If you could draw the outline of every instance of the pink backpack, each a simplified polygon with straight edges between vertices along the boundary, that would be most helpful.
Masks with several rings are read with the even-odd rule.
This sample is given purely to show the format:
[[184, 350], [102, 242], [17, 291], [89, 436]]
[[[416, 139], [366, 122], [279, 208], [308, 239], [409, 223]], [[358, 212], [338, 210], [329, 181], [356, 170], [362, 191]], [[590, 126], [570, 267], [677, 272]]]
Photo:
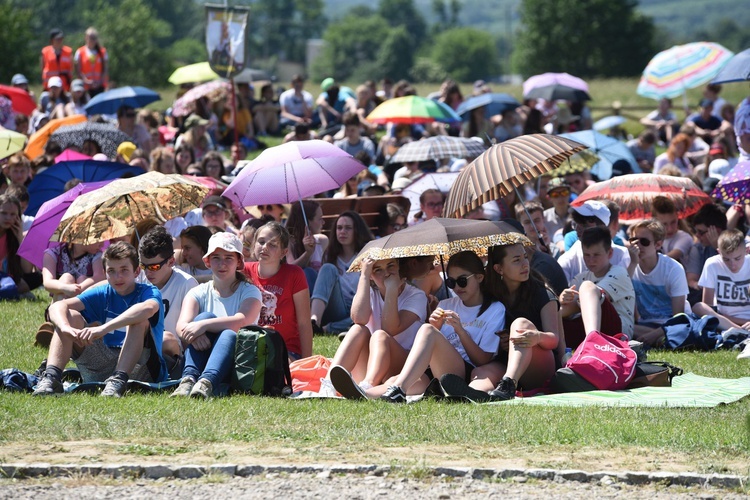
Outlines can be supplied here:
[[618, 390], [626, 387], [635, 374], [635, 368], [637, 361], [637, 354], [629, 346], [627, 336], [619, 334], [615, 337], [607, 335], [597, 331], [593, 331], [587, 335], [568, 362], [566, 366], [585, 379], [600, 390]]

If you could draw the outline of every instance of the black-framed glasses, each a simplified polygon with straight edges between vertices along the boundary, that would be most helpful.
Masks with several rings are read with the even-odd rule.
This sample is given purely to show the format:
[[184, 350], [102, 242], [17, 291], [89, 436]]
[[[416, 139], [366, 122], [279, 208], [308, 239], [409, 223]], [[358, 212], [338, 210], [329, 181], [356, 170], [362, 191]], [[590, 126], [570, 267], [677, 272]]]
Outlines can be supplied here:
[[461, 288], [465, 288], [468, 283], [468, 279], [474, 274], [469, 274], [467, 275], [460, 276], [457, 278], [449, 278], [451, 277], [445, 279], [445, 283], [448, 288], [453, 289], [457, 286]]
[[651, 241], [647, 238], [638, 238], [634, 237], [627, 240], [632, 244], [638, 243], [642, 246], [647, 247], [651, 245]]
[[698, 237], [700, 237], [706, 235], [708, 232], [708, 230], [702, 230], [696, 229], [695, 232]]
[[155, 272], [160, 270], [170, 259], [170, 257], [167, 257], [167, 258], [160, 262], [159, 263], [145, 264], [141, 262], [140, 265], [141, 268], [147, 271]]

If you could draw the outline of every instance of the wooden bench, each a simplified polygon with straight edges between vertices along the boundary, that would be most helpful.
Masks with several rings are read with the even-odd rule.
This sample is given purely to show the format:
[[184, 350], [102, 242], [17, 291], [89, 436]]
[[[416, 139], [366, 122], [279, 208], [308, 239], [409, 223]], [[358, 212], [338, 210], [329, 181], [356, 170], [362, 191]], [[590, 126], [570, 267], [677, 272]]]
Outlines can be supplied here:
[[406, 197], [398, 195], [384, 195], [380, 196], [372, 196], [368, 197], [335, 199], [329, 198], [316, 198], [315, 201], [319, 203], [322, 209], [324, 222], [323, 233], [330, 237], [335, 221], [342, 212], [349, 210], [359, 213], [373, 233], [377, 233], [377, 219], [381, 209], [389, 203], [395, 203], [401, 206], [407, 214], [409, 212], [410, 202]]

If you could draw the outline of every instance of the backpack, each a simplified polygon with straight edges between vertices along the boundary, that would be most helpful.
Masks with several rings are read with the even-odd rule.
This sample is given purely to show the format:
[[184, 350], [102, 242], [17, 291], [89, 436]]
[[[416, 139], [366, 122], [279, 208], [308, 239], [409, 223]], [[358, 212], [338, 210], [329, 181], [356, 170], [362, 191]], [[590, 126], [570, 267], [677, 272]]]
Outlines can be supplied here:
[[567, 367], [600, 390], [614, 390], [623, 389], [628, 386], [635, 373], [635, 367], [637, 360], [637, 355], [629, 345], [626, 335], [620, 334], [616, 337], [611, 336], [592, 330], [576, 350], [571, 359], [567, 362]]
[[281, 335], [275, 330], [254, 325], [242, 327], [237, 333], [234, 369], [231, 375], [230, 387], [233, 392], [271, 396], [287, 396], [291, 394], [292, 381], [290, 371], [287, 348]]

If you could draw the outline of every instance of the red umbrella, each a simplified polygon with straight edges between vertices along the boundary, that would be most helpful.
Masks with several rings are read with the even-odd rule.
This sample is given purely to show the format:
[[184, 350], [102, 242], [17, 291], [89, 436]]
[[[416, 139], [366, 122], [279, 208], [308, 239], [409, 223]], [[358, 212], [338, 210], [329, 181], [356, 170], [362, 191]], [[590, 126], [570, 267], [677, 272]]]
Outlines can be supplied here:
[[0, 85], [0, 95], [4, 95], [10, 99], [12, 103], [12, 108], [15, 112], [27, 115], [31, 115], [36, 107], [36, 105], [28, 92], [22, 89], [5, 85]]
[[619, 220], [632, 223], [652, 217], [651, 206], [653, 199], [657, 196], [664, 196], [669, 198], [675, 203], [680, 220], [696, 213], [702, 206], [711, 202], [711, 198], [701, 190], [689, 178], [668, 176], [648, 173], [619, 176], [590, 186], [571, 204], [578, 207], [588, 200], [610, 200], [616, 202], [620, 208]]

